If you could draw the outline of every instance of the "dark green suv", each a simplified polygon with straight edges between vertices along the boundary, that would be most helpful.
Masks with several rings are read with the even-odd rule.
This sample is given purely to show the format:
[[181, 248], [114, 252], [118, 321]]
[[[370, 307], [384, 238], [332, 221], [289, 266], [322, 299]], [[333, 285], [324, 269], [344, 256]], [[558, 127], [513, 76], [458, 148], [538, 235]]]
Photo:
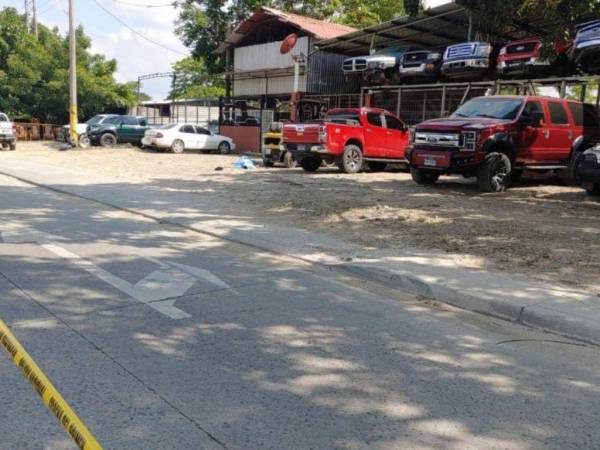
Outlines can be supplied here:
[[130, 143], [139, 145], [146, 131], [149, 127], [145, 118], [125, 115], [121, 115], [108, 119], [99, 125], [88, 128], [88, 133], [92, 144], [108, 147], [121, 143]]

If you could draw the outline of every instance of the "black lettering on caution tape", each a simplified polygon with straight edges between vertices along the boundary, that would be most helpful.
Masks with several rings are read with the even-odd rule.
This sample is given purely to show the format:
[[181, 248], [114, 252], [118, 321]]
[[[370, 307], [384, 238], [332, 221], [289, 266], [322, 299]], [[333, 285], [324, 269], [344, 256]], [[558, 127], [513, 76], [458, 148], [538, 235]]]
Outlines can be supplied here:
[[10, 353], [12, 358], [14, 359], [17, 353], [17, 349], [15, 345], [14, 345], [12, 341], [4, 332], [0, 331], [0, 341], [8, 352]]
[[46, 386], [36, 374], [32, 370], [32, 368], [25, 359], [23, 356], [19, 361], [18, 365], [21, 369], [27, 378], [42, 398], [46, 390]]

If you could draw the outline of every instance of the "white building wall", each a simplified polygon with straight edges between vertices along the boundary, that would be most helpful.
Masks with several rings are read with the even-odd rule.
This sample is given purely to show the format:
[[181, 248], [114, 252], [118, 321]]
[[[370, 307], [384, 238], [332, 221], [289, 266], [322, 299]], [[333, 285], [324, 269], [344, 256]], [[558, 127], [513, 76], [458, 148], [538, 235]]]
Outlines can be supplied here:
[[[282, 77], [270, 78], [267, 80], [263, 78], [255, 79], [241, 79], [243, 80], [234, 79], [233, 91], [235, 96], [251, 96], [273, 94], [290, 94], [293, 90], [294, 80], [294, 76], [286, 76]], [[299, 79], [299, 88], [301, 92], [307, 92], [307, 79], [306, 75], [301, 75]]]
[[308, 55], [309, 37], [301, 37], [292, 51], [284, 55], [280, 54], [280, 48], [282, 41], [236, 48], [234, 51], [234, 71], [250, 71], [268, 69], [279, 69], [293, 67], [293, 62], [292, 55], [302, 53]]

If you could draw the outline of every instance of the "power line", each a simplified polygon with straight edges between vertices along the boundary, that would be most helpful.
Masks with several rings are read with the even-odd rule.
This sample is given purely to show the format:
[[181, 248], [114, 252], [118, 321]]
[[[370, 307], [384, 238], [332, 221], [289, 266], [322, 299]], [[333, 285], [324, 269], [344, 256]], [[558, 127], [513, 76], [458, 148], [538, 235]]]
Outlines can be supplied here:
[[112, 0], [113, 2], [124, 5], [130, 6], [141, 7], [150, 8], [171, 7], [175, 7], [174, 3], [151, 5], [144, 4], [134, 3], [125, 2], [120, 0]]
[[93, 2], [107, 13], [107, 14], [127, 28], [135, 34], [145, 40], [153, 44], [163, 48], [177, 54], [187, 56], [187, 54], [180, 51], [172, 48], [153, 40], [149, 38], [132, 27], [126, 23], [96, 0], [93, 0]]

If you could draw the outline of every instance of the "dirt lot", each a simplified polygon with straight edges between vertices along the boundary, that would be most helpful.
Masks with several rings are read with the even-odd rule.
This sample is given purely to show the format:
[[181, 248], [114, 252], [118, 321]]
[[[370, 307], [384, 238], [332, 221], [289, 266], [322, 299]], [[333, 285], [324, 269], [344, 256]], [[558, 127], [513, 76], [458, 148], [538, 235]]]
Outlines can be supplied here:
[[55, 144], [21, 143], [16, 152], [0, 152], [0, 165], [3, 158], [25, 158], [83, 170], [98, 171], [132, 182], [148, 183], [165, 188], [213, 196], [221, 200], [224, 213], [241, 211], [259, 217], [326, 232], [372, 249], [384, 248], [391, 249], [413, 248], [442, 250], [460, 255], [465, 266], [527, 274], [539, 279], [556, 281], [587, 289], [600, 295], [600, 200], [587, 197], [582, 189], [562, 186], [556, 180], [526, 178], [507, 192], [500, 194], [480, 194], [472, 181], [459, 178], [444, 178], [433, 187], [421, 187], [414, 184], [407, 173], [398, 169], [381, 173], [340, 174], [334, 169], [324, 169], [315, 174], [306, 174], [300, 169], [259, 169], [251, 173], [230, 167], [236, 157], [190, 153], [180, 155], [150, 152], [131, 147], [60, 151]]

